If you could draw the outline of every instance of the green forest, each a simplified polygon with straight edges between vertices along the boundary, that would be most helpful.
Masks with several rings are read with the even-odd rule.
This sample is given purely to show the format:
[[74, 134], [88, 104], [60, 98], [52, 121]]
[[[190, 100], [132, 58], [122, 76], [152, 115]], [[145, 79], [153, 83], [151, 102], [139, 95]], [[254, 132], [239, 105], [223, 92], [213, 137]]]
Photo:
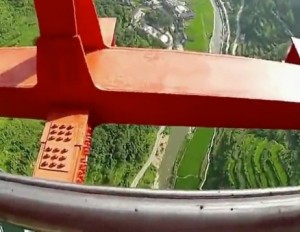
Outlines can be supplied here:
[[[293, 0], [253, 0], [249, 1], [243, 1], [245, 2], [240, 19], [240, 32], [239, 45], [237, 49], [237, 55], [274, 60], [281, 60], [285, 56], [289, 43], [289, 39], [293, 34], [298, 35], [300, 31], [297, 27], [297, 23], [296, 15], [298, 15], [297, 8], [299, 13], [300, 6], [294, 7], [300, 4]], [[237, 29], [236, 22], [236, 17], [241, 6], [242, 0], [228, 0], [231, 7], [228, 9], [231, 31], [231, 46], [235, 38]]]
[[[92, 150], [89, 159], [89, 166], [87, 180], [88, 184], [121, 186], [128, 187], [133, 178], [141, 167], [149, 154], [150, 150], [154, 144], [157, 128], [149, 126], [107, 125], [97, 127], [94, 131], [93, 136]], [[35, 160], [37, 156], [39, 148], [39, 139], [43, 130], [44, 122], [39, 121], [20, 119], [0, 118], [0, 168], [9, 173], [24, 175], [32, 175]], [[34, 40], [38, 35], [38, 27], [32, 0], [0, 0], [0, 46], [24, 46], [32, 45]], [[98, 13], [102, 16], [116, 16], [118, 21], [116, 32], [118, 46], [157, 47], [161, 46], [159, 42], [133, 29], [130, 24], [132, 8], [123, 6], [116, 0], [95, 0]]]
[[[300, 133], [297, 131], [275, 130], [257, 130], [225, 129], [219, 128], [211, 156], [211, 163], [204, 189], [239, 189], [260, 188], [284, 186], [294, 186], [300, 184], [300, 174], [299, 170], [300, 164]], [[261, 58], [272, 60], [283, 60], [288, 46], [290, 42], [291, 33], [286, 29], [286, 24], [294, 35], [299, 35], [299, 28], [297, 28], [297, 23], [300, 19], [296, 19], [296, 9], [300, 10], [300, 5], [297, 1], [277, 0], [254, 0], [245, 2], [244, 10], [240, 19], [241, 33], [245, 38], [238, 43], [237, 55]], [[230, 0], [232, 8], [231, 14], [235, 15], [230, 17], [233, 30], [235, 29], [235, 18], [237, 12], [241, 5], [241, 0]], [[232, 42], [236, 34], [233, 32]], [[271, 12], [276, 12], [277, 17]], [[277, 20], [279, 16], [282, 20]]]

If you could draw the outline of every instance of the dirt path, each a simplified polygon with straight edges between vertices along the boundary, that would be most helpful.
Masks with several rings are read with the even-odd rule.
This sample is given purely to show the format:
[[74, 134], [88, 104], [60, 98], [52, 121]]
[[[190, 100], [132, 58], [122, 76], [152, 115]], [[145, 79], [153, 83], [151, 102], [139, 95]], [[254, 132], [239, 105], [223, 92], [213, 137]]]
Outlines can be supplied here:
[[225, 25], [223, 25], [223, 27], [227, 27], [226, 34], [227, 32], [226, 43], [226, 52], [224, 53], [228, 54], [230, 46], [230, 41], [231, 33], [229, 19], [228, 15], [227, 10], [223, 1], [221, 0], [219, 0], [220, 4], [221, 9], [222, 7], [222, 12], [225, 14], [221, 15], [224, 17], [224, 21]]
[[151, 164], [155, 158], [156, 152], [159, 147], [160, 141], [161, 143], [162, 135], [164, 134], [162, 134], [165, 129], [165, 126], [161, 126], [158, 132], [157, 133], [156, 140], [151, 153], [148, 159], [144, 165], [134, 179], [130, 187], [134, 188], [135, 187], [137, 186], [140, 180], [144, 175], [146, 171]]
[[232, 51], [232, 55], [236, 55], [237, 45], [238, 47], [238, 40], [240, 36], [240, 18], [244, 8], [245, 0], [241, 0], [241, 4], [242, 3], [240, 8], [236, 17], [236, 21], [237, 27], [236, 35], [235, 39], [233, 43]]

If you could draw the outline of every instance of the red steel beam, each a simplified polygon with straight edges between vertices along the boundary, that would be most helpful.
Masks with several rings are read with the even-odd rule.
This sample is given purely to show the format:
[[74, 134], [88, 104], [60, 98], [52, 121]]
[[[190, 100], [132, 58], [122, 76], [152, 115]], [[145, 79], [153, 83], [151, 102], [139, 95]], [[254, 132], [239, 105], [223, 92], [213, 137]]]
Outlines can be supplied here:
[[[298, 89], [300, 68], [298, 65], [252, 59], [183, 52], [120, 48], [103, 49], [83, 56], [75, 52], [69, 55], [62, 55], [66, 62], [67, 69], [59, 69], [59, 64], [52, 66], [49, 58], [53, 54], [50, 49], [46, 54], [40, 70], [39, 85], [36, 76], [34, 50], [26, 48], [31, 57], [20, 60], [25, 49], [16, 49], [12, 52], [5, 49], [0, 50], [0, 70], [10, 57], [15, 55], [20, 61], [12, 68], [1, 74], [0, 89], [0, 113], [4, 116], [39, 118], [45, 119], [51, 107], [55, 105], [76, 106], [88, 109], [91, 113], [91, 119], [94, 125], [102, 123], [123, 123], [179, 125], [261, 128], [271, 128], [300, 129], [297, 118], [300, 114], [299, 106], [300, 96]], [[284, 120], [287, 115], [295, 115], [288, 120]], [[279, 117], [269, 117], [273, 114]]]
[[[112, 41], [114, 23], [108, 22], [99, 23], [91, 0], [42, 1], [35, 0], [41, 35], [37, 43], [37, 51], [33, 48], [5, 48], [0, 50], [0, 106], [0, 114], [4, 116], [46, 119], [51, 109], [60, 106], [89, 110], [92, 125], [103, 123], [127, 123], [140, 124], [210, 126], [227, 127], [300, 129], [297, 119], [300, 114], [299, 106], [300, 96], [298, 89], [300, 68], [296, 65], [246, 58], [188, 52], [145, 49], [115, 48], [106, 46], [104, 41]], [[294, 116], [285, 121], [287, 114]], [[275, 114], [279, 117], [270, 117]]]
[[[246, 58], [173, 51], [120, 48], [110, 48], [108, 42], [113, 40], [114, 23], [103, 21], [101, 30], [92, 2], [84, 0], [50, 1], [43, 2], [35, 0], [41, 35], [37, 44], [37, 56], [34, 48], [0, 49], [0, 91], [1, 115], [6, 116], [46, 119], [51, 108], [59, 105], [84, 108], [90, 111], [93, 125], [104, 123], [123, 123], [210, 126], [256, 128], [254, 127], [275, 128], [300, 128], [295, 120], [300, 113], [299, 106], [299, 67], [294, 65]], [[283, 120], [288, 113], [295, 116], [288, 120]], [[274, 112], [278, 117], [270, 117]]]
[[300, 63], [300, 55], [299, 57], [300, 51], [300, 40], [296, 38], [292, 38], [292, 44], [289, 49], [288, 52], [287, 57], [286, 55], [285, 61], [286, 63], [297, 64], [299, 65]]

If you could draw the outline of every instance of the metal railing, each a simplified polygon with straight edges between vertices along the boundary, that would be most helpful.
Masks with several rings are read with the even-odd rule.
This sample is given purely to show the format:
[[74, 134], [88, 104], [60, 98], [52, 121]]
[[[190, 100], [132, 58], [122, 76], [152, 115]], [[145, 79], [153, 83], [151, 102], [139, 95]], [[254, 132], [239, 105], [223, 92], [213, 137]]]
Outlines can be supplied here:
[[87, 186], [47, 181], [1, 173], [0, 178], [0, 220], [37, 230], [48, 231], [86, 231], [90, 232], [133, 231], [179, 232], [186, 231], [192, 232], [197, 231], [221, 232], [228, 231], [259, 232], [263, 231], [274, 232], [284, 231], [285, 232], [300, 231], [300, 187], [295, 187], [268, 189], [224, 191], [173, 191], [149, 190]]

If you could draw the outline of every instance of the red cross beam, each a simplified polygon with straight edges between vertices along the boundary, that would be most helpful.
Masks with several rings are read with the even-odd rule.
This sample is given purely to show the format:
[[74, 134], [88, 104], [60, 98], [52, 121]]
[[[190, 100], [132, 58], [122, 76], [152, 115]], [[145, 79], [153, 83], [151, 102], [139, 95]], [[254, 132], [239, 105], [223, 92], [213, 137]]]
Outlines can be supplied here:
[[[98, 19], [92, 0], [53, 0], [49, 1], [35, 0], [40, 32], [37, 47], [15, 48], [1, 48], [0, 53], [0, 112], [1, 116], [45, 119], [53, 107], [89, 109], [90, 120], [93, 125], [104, 123], [124, 123], [166, 125], [235, 127], [256, 128], [300, 128], [298, 123], [300, 94], [298, 89], [300, 85], [300, 69], [297, 65], [261, 60], [223, 55], [214, 55], [190, 52], [114, 47], [114, 19]], [[290, 58], [299, 64], [298, 50], [292, 49]], [[298, 40], [294, 39], [295, 44], [293, 48], [297, 48]], [[294, 115], [286, 121], [286, 115]]]

